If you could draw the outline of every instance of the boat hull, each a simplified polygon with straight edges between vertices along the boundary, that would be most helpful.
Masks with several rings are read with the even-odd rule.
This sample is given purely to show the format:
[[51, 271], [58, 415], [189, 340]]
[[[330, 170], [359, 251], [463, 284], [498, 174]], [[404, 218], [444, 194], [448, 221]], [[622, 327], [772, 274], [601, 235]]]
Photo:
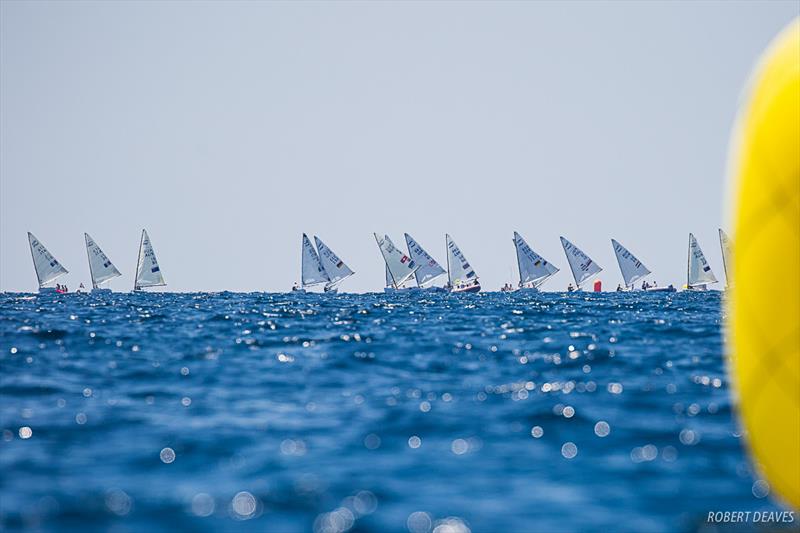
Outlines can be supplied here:
[[538, 288], [534, 287], [521, 287], [517, 289], [512, 292], [523, 294], [528, 294], [539, 293], [540, 291]]
[[430, 287], [420, 287], [419, 290], [427, 292], [447, 292], [447, 291], [444, 287], [432, 286]]
[[665, 292], [667, 293], [676, 292], [676, 288], [672, 286], [667, 286], [665, 287], [654, 287], [645, 289], [645, 292]]
[[481, 288], [480, 283], [475, 284], [463, 287], [455, 287], [451, 289], [450, 293], [476, 293], [480, 292]]
[[418, 292], [424, 289], [417, 287], [407, 287], [398, 289], [393, 287], [385, 287], [384, 290], [385, 293], [395, 293], [399, 292], [401, 293]]

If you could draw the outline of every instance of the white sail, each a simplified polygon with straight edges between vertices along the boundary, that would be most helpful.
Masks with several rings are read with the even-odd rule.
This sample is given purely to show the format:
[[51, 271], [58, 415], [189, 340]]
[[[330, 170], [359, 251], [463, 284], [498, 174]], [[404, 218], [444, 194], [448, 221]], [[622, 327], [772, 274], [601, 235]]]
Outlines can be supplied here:
[[147, 232], [143, 228], [139, 251], [134, 291], [146, 287], [162, 286], [166, 285], [163, 277]]
[[28, 232], [28, 237], [34, 265], [38, 280], [39, 287], [42, 288], [47, 284], [52, 282], [61, 276], [68, 273], [68, 270], [63, 267], [50, 253], [46, 248], [32, 233]]
[[418, 286], [423, 287], [429, 286], [438, 278], [447, 272], [440, 266], [410, 235], [406, 233], [405, 238], [411, 258], [419, 265], [419, 269], [417, 270], [415, 275]]
[[448, 234], [446, 237], [446, 242], [448, 258], [448, 277], [451, 285], [455, 286], [459, 282], [463, 282], [470, 279], [477, 278], [476, 274], [454, 241]]
[[330, 280], [326, 286], [332, 287], [340, 282], [355, 273], [329, 248], [315, 235], [315, 241], [321, 262], [324, 270]]
[[722, 254], [723, 264], [726, 280], [726, 285], [731, 286], [731, 275], [729, 270], [732, 266], [731, 259], [731, 245], [730, 240], [725, 232], [721, 229], [719, 229], [719, 237]]
[[323, 268], [318, 254], [307, 235], [303, 232], [302, 241], [302, 286], [305, 287], [317, 285], [331, 280]]
[[602, 268], [594, 262], [591, 258], [569, 241], [562, 236], [560, 239], [570, 266], [575, 282], [578, 287], [584, 282], [591, 277], [602, 271]]
[[617, 241], [615, 239], [611, 239], [612, 244], [622, 275], [626, 287], [632, 287], [636, 282], [652, 272], [644, 265], [628, 250]]
[[90, 274], [92, 279], [93, 288], [98, 288], [99, 285], [116, 277], [121, 276], [121, 274], [102, 250], [87, 232], [85, 235], [85, 239], [90, 270]]
[[702, 286], [714, 283], [718, 281], [714, 275], [695, 237], [690, 232], [689, 237], [689, 243], [687, 275], [687, 286], [690, 287]]
[[[385, 264], [385, 287], [394, 288], [393, 278], [389, 269], [388, 264]], [[399, 288], [403, 289], [410, 288], [414, 287], [414, 279], [415, 278], [411, 277], [401, 284]], [[387, 234], [384, 239], [390, 240]]]
[[514, 243], [517, 257], [520, 276], [520, 286], [530, 286], [537, 287], [543, 283], [551, 276], [560, 270], [548, 262], [541, 256], [531, 249], [527, 243], [519, 233], [514, 231]]
[[376, 234], [374, 234], [377, 243], [384, 259], [390, 277], [388, 286], [398, 289], [403, 287], [406, 282], [412, 279], [418, 267], [416, 263], [408, 256], [395, 246], [388, 236], [381, 238]]

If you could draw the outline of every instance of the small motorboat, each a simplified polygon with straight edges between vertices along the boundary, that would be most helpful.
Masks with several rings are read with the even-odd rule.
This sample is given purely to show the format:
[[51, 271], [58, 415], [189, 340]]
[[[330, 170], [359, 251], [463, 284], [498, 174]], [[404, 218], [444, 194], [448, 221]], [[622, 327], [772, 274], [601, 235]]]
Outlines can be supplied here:
[[452, 287], [450, 292], [455, 293], [475, 293], [480, 292], [481, 286], [479, 282], [477, 277], [464, 281], [456, 280]]

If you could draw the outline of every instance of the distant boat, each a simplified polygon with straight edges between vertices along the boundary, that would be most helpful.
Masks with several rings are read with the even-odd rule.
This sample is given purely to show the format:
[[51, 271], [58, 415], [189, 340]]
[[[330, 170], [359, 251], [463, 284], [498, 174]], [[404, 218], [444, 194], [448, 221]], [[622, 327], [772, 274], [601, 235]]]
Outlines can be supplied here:
[[408, 282], [413, 282], [414, 276], [419, 267], [416, 262], [396, 247], [387, 234], [382, 239], [374, 232], [374, 237], [383, 257], [385, 264], [387, 279], [386, 292], [392, 292], [402, 290], [412, 290], [418, 289]]
[[689, 239], [687, 274], [687, 281], [686, 288], [689, 290], [707, 290], [707, 285], [718, 282], [711, 269], [694, 235], [690, 232]]
[[165, 286], [166, 284], [157, 261], [156, 256], [147, 232], [143, 228], [140, 243], [134, 286], [134, 291], [139, 291], [147, 287]]
[[726, 233], [720, 228], [719, 231], [719, 237], [722, 254], [723, 263], [723, 267], [726, 279], [726, 288], [731, 287], [731, 278], [729, 270], [731, 264], [731, 249], [732, 249], [730, 240]]
[[88, 233], [85, 233], [85, 239], [91, 278], [92, 278], [92, 292], [97, 292], [110, 293], [112, 289], [99, 287], [100, 285], [122, 275], [106, 255]]
[[520, 234], [515, 231], [513, 240], [515, 247], [520, 278], [518, 286], [518, 290], [523, 291], [538, 292], [540, 286], [552, 276], [559, 272], [558, 268], [554, 266], [530, 248], [530, 247]]
[[439, 265], [437, 261], [416, 241], [407, 233], [404, 234], [410, 257], [420, 266], [415, 273], [416, 282], [418, 287], [422, 289], [437, 290], [442, 290], [442, 287], [434, 287], [432, 284], [448, 272]]
[[[652, 272], [626, 248], [614, 239], [611, 239], [613, 249], [622, 275], [626, 290], [636, 290], [635, 286], [636, 282], [643, 279]], [[654, 284], [644, 283], [642, 290], [650, 292], [675, 292], [676, 290], [673, 285], [659, 287]]]
[[448, 283], [449, 290], [454, 293], [467, 292], [479, 292], [481, 288], [477, 275], [468, 262], [465, 257], [448, 233], [446, 236]]
[[582, 284], [603, 270], [602, 268], [593, 261], [588, 255], [562, 236], [561, 235], [560, 239], [571, 270], [575, 283], [575, 288], [570, 290], [580, 290]]
[[307, 235], [303, 232], [302, 239], [301, 266], [301, 286], [296, 286], [291, 290], [296, 293], [306, 293], [308, 288], [313, 287], [330, 282], [330, 278], [323, 267], [319, 255]]
[[69, 271], [61, 265], [52, 255], [42, 243], [29, 231], [28, 236], [34, 266], [38, 281], [39, 289], [39, 293], [48, 293], [63, 292], [58, 290], [53, 286], [47, 286]]
[[355, 274], [341, 259], [316, 236], [314, 236], [319, 257], [322, 267], [329, 279], [324, 286], [324, 292], [337, 293], [339, 284], [345, 279]]

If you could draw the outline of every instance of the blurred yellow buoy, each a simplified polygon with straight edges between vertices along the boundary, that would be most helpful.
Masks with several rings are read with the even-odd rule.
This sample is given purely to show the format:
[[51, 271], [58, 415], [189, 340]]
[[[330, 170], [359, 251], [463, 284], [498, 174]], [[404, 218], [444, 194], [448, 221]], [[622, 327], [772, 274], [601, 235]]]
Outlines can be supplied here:
[[796, 508], [800, 507], [800, 18], [781, 32], [766, 51], [751, 79], [748, 96], [740, 111], [732, 145], [731, 176], [736, 192], [734, 223], [733, 281], [729, 303], [731, 342], [729, 346], [730, 367], [739, 402], [739, 408], [753, 458], [766, 476], [773, 493]]

